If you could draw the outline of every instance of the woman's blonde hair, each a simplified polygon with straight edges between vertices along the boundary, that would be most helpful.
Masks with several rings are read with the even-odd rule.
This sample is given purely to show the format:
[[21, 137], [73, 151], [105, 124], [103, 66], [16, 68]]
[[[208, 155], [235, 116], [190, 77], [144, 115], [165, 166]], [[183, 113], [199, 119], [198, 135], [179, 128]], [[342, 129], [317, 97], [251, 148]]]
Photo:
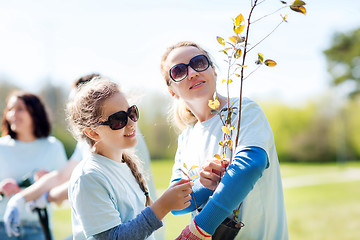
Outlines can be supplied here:
[[[93, 148], [95, 141], [87, 136], [83, 131], [88, 127], [93, 128], [98, 126], [103, 114], [102, 108], [105, 101], [118, 93], [122, 93], [118, 85], [110, 80], [100, 76], [98, 76], [93, 78], [88, 82], [78, 87], [76, 92], [73, 97], [68, 103], [66, 108], [70, 130], [74, 137], [79, 141], [84, 140]], [[139, 162], [136, 156], [127, 151], [123, 152], [123, 162], [125, 162], [130, 169], [141, 189], [144, 193], [146, 197], [146, 206], [150, 205], [151, 201], [146, 183], [138, 167]]]
[[[181, 99], [176, 99], [171, 109], [171, 113], [169, 119], [170, 122], [175, 124], [178, 128], [182, 130], [189, 126], [193, 126], [198, 120], [188, 107], [185, 102]], [[197, 48], [207, 56], [209, 60], [210, 66], [214, 68], [214, 64], [210, 57], [209, 53], [197, 44], [193, 42], [189, 41], [182, 41], [167, 48], [165, 52], [162, 57], [161, 62], [160, 69], [161, 67], [161, 73], [167, 85], [170, 86], [170, 80], [169, 70], [165, 63], [170, 53], [177, 48], [184, 47], [188, 46]]]

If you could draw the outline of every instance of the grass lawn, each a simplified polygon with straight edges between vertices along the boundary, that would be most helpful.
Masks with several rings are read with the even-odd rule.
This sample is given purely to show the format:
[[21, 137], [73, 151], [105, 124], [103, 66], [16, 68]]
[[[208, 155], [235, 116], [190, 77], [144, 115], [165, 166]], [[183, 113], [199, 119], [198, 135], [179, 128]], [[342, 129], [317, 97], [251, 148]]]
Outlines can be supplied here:
[[[340, 240], [360, 239], [360, 180], [346, 182], [316, 185], [284, 189], [284, 195], [288, 221], [290, 239], [295, 240], [305, 239], [310, 240]], [[339, 166], [335, 164], [281, 164], [281, 171], [285, 182], [288, 177], [319, 174], [334, 173], [346, 170], [348, 167], [360, 169], [360, 163], [350, 163], [350, 164]], [[162, 161], [152, 161], [152, 169], [156, 187], [158, 190], [158, 195], [167, 188], [170, 178], [172, 165], [172, 161]], [[56, 209], [54, 216], [54, 232], [55, 240], [59, 240], [71, 234], [71, 229], [70, 212], [68, 208], [65, 207]], [[174, 216], [170, 214], [164, 219], [166, 239], [174, 239], [188, 223], [190, 218], [190, 214], [183, 216]]]

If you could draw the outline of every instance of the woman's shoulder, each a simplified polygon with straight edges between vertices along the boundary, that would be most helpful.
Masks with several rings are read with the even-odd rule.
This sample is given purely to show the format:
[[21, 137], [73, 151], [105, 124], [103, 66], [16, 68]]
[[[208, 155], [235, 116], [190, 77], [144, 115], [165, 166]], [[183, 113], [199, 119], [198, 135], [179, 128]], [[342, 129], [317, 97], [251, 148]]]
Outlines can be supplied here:
[[0, 145], [9, 145], [13, 139], [9, 136], [11, 135], [5, 135], [7, 136], [0, 137]]

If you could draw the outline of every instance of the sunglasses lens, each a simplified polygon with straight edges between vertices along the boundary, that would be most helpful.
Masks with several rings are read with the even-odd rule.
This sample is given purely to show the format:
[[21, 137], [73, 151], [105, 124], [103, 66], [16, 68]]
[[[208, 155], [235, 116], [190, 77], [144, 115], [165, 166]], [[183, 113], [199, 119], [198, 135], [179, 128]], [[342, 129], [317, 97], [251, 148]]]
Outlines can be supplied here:
[[198, 72], [205, 71], [209, 66], [209, 62], [205, 55], [199, 55], [191, 59], [189, 64], [194, 70]]
[[118, 112], [110, 116], [109, 120], [110, 124], [109, 125], [112, 130], [118, 130], [126, 126], [127, 122], [127, 114], [123, 111], [119, 112]]
[[134, 105], [130, 107], [128, 111], [128, 116], [133, 122], [137, 122], [138, 121], [139, 113], [137, 107]]
[[185, 64], [181, 63], [182, 64], [175, 65], [175, 66], [171, 68], [170, 73], [171, 78], [175, 81], [180, 81], [186, 77], [187, 73], [187, 66]]

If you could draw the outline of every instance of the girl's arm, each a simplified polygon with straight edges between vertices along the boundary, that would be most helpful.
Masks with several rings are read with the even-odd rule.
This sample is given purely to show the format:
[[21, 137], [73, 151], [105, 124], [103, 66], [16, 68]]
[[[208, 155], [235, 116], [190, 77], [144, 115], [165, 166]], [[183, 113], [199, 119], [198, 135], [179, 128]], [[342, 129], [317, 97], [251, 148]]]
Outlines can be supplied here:
[[116, 240], [145, 239], [151, 235], [152, 233], [163, 225], [161, 221], [157, 217], [150, 207], [147, 207], [139, 214], [133, 219], [126, 223], [121, 224], [115, 227], [100, 233], [93, 236], [96, 240], [101, 240], [114, 239]]

